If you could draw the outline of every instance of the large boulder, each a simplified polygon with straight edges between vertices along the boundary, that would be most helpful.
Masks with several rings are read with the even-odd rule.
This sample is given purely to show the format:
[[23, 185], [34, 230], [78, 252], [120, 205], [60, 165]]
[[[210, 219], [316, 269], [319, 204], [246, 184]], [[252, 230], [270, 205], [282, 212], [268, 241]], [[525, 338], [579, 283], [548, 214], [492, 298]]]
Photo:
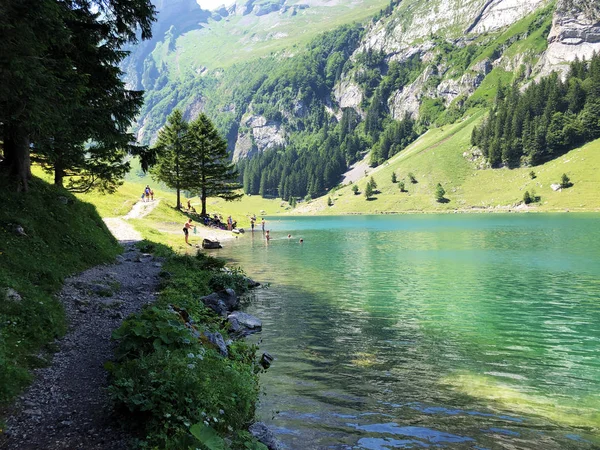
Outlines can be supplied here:
[[234, 290], [229, 288], [217, 293], [226, 306], [228, 311], [232, 311], [237, 308], [239, 304], [239, 300]]
[[211, 293], [210, 295], [202, 297], [200, 299], [206, 307], [212, 310], [217, 314], [223, 316], [227, 314], [228, 310], [226, 305], [219, 295], [219, 294], [215, 293]]
[[276, 438], [272, 431], [262, 422], [256, 422], [249, 427], [249, 432], [260, 442], [264, 445], [270, 450], [279, 450], [283, 448], [280, 442]]
[[205, 331], [203, 334], [207, 342], [216, 348], [222, 356], [227, 357], [228, 355], [228, 351], [226, 343], [222, 335], [218, 332], [213, 332]]
[[228, 320], [231, 334], [237, 338], [246, 336], [262, 329], [262, 322], [256, 317], [246, 313], [238, 311], [235, 311], [228, 316]]

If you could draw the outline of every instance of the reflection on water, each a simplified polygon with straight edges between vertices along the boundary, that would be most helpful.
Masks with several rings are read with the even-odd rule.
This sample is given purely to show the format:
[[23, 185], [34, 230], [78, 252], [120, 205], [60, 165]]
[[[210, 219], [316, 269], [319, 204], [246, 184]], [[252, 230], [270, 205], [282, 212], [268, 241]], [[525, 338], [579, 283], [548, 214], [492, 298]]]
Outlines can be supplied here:
[[259, 289], [246, 311], [262, 318], [261, 348], [277, 356], [274, 364], [262, 378], [265, 394], [259, 412], [289, 449], [389, 449], [393, 448], [522, 449], [588, 449], [600, 444], [600, 217], [596, 215], [446, 215], [442, 216], [404, 216], [301, 218], [268, 221], [274, 239], [267, 244], [259, 232], [227, 245], [220, 253], [261, 281], [271, 283], [270, 289]]

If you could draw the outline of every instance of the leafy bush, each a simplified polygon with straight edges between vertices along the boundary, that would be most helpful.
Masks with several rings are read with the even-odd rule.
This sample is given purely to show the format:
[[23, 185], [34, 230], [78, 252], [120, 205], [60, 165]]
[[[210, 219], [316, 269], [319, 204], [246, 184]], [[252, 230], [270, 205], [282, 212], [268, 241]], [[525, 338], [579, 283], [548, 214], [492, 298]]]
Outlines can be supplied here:
[[[198, 296], [207, 294], [212, 287], [231, 287], [242, 291], [247, 289], [247, 282], [240, 269], [223, 270], [224, 261], [202, 255], [195, 257], [170, 255], [163, 267], [170, 276], [164, 277], [159, 299], [139, 313], [129, 317], [112, 337], [119, 340], [116, 355], [118, 361], [106, 364], [112, 376], [109, 392], [117, 408], [128, 414], [128, 420], [141, 429], [145, 440], [138, 443], [143, 448], [217, 448], [222, 449], [233, 448], [264, 449], [245, 432], [253, 418], [258, 395], [258, 374], [260, 366], [256, 362], [256, 347], [239, 340], [228, 345], [228, 357], [223, 357], [209, 344], [205, 347], [200, 333], [207, 329], [218, 330], [227, 341], [228, 336], [219, 317], [197, 300]], [[192, 430], [203, 431], [196, 437]], [[225, 436], [232, 444], [228, 445]]]
[[524, 195], [523, 196], [523, 203], [527, 205], [528, 204], [532, 203], [532, 199], [530, 194], [529, 191], [525, 191]]
[[214, 349], [205, 350], [201, 345], [196, 343], [188, 349], [170, 350], [163, 349], [111, 367], [113, 382], [109, 390], [111, 397], [116, 404], [130, 413], [136, 424], [150, 431], [148, 443], [166, 448], [168, 442], [176, 441], [187, 435], [190, 425], [197, 423], [206, 423], [224, 436], [234, 430], [243, 430], [252, 421], [258, 392], [257, 376], [250, 365], [221, 357]]
[[359, 193], [359, 189], [357, 185], [356, 184], [351, 187], [353, 188], [351, 188], [354, 194], [354, 195], [358, 195]]
[[409, 179], [409, 180], [412, 184], [416, 184], [417, 182], [417, 181], [413, 173], [411, 172], [407, 175]]
[[405, 186], [405, 182], [404, 181], [400, 181], [398, 184], [400, 191], [401, 192], [406, 192]]

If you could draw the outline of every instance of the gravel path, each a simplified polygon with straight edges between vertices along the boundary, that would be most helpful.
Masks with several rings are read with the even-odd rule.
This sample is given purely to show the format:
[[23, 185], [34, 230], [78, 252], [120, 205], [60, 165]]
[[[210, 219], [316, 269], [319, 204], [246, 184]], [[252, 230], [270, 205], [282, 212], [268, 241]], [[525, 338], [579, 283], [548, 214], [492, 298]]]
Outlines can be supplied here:
[[107, 391], [108, 379], [104, 364], [113, 357], [114, 343], [110, 341], [111, 332], [120, 325], [124, 317], [139, 310], [144, 305], [154, 301], [158, 284], [158, 276], [162, 263], [148, 254], [143, 254], [132, 244], [141, 237], [123, 219], [115, 219], [116, 226], [108, 226], [125, 247], [123, 255], [118, 256], [115, 263], [95, 267], [67, 280], [58, 297], [64, 306], [69, 324], [69, 330], [66, 336], [56, 342], [60, 350], [54, 355], [51, 367], [35, 370], [35, 382], [17, 401], [7, 422], [7, 431], [0, 439], [0, 448], [25, 450], [34, 449], [73, 449], [100, 450], [125, 449], [131, 436], [119, 428], [112, 413]]

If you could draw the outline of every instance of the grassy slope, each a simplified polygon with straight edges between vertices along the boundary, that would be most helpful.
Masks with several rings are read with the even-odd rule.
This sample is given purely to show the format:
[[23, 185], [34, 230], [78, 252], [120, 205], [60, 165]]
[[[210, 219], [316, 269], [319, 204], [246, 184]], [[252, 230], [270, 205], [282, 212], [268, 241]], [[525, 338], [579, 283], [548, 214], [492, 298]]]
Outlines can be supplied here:
[[[530, 209], [552, 211], [576, 210], [595, 211], [600, 210], [600, 140], [588, 144], [543, 165], [533, 168], [538, 178], [532, 180], [529, 175], [532, 168], [477, 170], [462, 154], [470, 148], [470, 137], [472, 129], [482, 118], [483, 112], [476, 112], [470, 118], [453, 125], [431, 130], [408, 148], [371, 172], [357, 183], [362, 193], [369, 178], [373, 176], [381, 193], [377, 194], [375, 200], [367, 201], [363, 195], [354, 195], [348, 185], [330, 195], [334, 202], [334, 206], [326, 207], [326, 196], [316, 200], [307, 205], [302, 205], [295, 211], [323, 214], [335, 214], [421, 211], [430, 212], [502, 207], [511, 209], [522, 200], [524, 191], [533, 189], [541, 198], [541, 202]], [[554, 192], [549, 185], [560, 182], [562, 173], [567, 173], [575, 185], [561, 192]], [[440, 182], [445, 189], [449, 203], [437, 203], [434, 199], [434, 187]], [[397, 184], [391, 183], [391, 172], [396, 172], [399, 180], [405, 180], [408, 193], [400, 193]], [[411, 171], [419, 183], [411, 184], [406, 177]]]
[[[0, 291], [7, 287], [15, 289], [24, 299], [19, 303], [0, 301], [0, 404], [9, 401], [29, 380], [27, 369], [44, 362], [36, 356], [43, 345], [51, 341], [65, 331], [65, 322], [62, 307], [52, 295], [60, 289], [64, 277], [112, 259], [121, 249], [109, 233], [93, 206], [78, 201], [70, 194], [38, 179], [32, 181], [31, 191], [26, 194], [15, 194], [0, 186], [2, 208], [0, 210]], [[21, 225], [28, 236], [20, 236], [13, 232], [16, 224]], [[61, 198], [69, 200], [67, 204], [61, 203]]]

